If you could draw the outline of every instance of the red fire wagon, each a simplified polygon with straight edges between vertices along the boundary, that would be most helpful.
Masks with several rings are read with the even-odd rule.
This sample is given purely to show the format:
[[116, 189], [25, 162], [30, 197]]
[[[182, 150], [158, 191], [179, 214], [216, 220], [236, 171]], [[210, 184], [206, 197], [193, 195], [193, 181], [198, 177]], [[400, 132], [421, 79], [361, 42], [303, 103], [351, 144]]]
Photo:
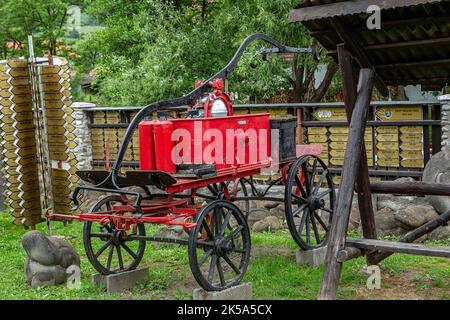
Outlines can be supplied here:
[[[195, 90], [182, 98], [154, 103], [142, 109], [130, 124], [113, 167], [110, 171], [79, 171], [78, 175], [88, 184], [77, 187], [71, 195], [76, 208], [78, 204], [77, 196], [80, 190], [97, 191], [113, 194], [100, 199], [89, 212], [72, 215], [59, 214], [47, 209], [47, 219], [70, 219], [84, 222], [84, 244], [88, 259], [101, 274], [112, 274], [131, 270], [137, 267], [142, 259], [147, 241], [182, 244], [188, 246], [189, 264], [195, 279], [206, 291], [222, 290], [238, 284], [244, 275], [249, 264], [251, 241], [247, 221], [252, 201], [271, 201], [284, 203], [286, 221], [293, 238], [302, 249], [309, 250], [325, 245], [332, 219], [335, 196], [332, 178], [326, 166], [317, 156], [322, 150], [321, 146], [296, 144], [296, 119], [271, 119], [269, 114], [235, 114], [230, 99], [223, 89], [223, 79], [228, 76], [251, 41], [262, 40], [275, 46], [264, 53], [301, 53], [309, 50], [287, 47], [264, 35], [256, 34], [246, 39], [229, 65], [208, 80], [199, 84]], [[140, 170], [122, 173], [120, 167], [127, 148], [135, 129], [139, 129], [140, 159]], [[189, 235], [188, 239], [152, 236], [146, 234], [145, 223], [159, 224], [181, 228]], [[143, 121], [154, 112], [188, 105], [186, 118], [166, 120]], [[255, 182], [255, 176], [272, 175], [279, 172], [279, 177], [263, 187]], [[274, 197], [269, 192], [275, 185], [284, 185], [284, 197]], [[128, 187], [139, 187], [143, 192], [137, 192]]]

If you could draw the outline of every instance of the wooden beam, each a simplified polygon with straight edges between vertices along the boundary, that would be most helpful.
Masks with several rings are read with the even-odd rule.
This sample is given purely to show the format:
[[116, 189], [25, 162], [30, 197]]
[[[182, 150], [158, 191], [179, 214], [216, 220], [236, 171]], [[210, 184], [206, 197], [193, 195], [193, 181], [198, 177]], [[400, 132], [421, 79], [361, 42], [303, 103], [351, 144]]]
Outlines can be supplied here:
[[442, 184], [419, 182], [398, 182], [385, 181], [381, 182], [376, 182], [370, 183], [370, 187], [373, 194], [388, 194], [411, 195], [427, 195], [446, 196], [450, 196], [450, 184]]
[[395, 8], [406, 7], [430, 3], [440, 2], [442, 0], [355, 0], [351, 1], [345, 1], [329, 4], [310, 6], [292, 10], [289, 15], [289, 22], [293, 23], [298, 22], [303, 22], [312, 20], [328, 18], [340, 16], [346, 16], [356, 14], [366, 13], [370, 5], [377, 5], [382, 10]]
[[338, 18], [333, 18], [329, 21], [335, 29], [337, 33], [346, 46], [347, 50], [351, 53], [361, 68], [370, 68], [374, 71], [375, 81], [375, 85], [378, 90], [384, 96], [388, 96], [389, 92], [386, 85], [382, 79], [376, 72], [376, 70], [361, 47], [353, 40], [352, 34], [347, 28]]
[[[450, 37], [446, 37], [444, 38], [438, 38], [421, 40], [407, 41], [392, 43], [369, 45], [363, 47], [363, 51], [378, 51], [391, 50], [407, 48], [413, 48], [430, 46], [434, 46], [434, 47], [441, 45], [445, 45], [450, 44]], [[436, 48], [433, 50], [437, 50]]]
[[367, 239], [346, 239], [346, 246], [353, 247], [364, 250], [374, 250], [395, 253], [399, 253], [419, 255], [450, 258], [450, 247], [431, 247], [423, 245], [417, 244], [397, 242], [392, 242], [379, 240]]
[[[398, 20], [394, 20], [386, 21], [383, 18], [382, 25], [382, 29], [378, 31], [379, 32], [386, 32], [386, 30], [393, 28], [402, 27], [406, 27], [411, 26], [415, 27], [432, 23], [437, 24], [448, 23], [450, 18], [449, 15], [439, 15], [437, 16], [431, 16], [416, 18]], [[325, 36], [331, 36], [335, 34], [335, 30], [331, 29], [325, 29], [321, 30], [310, 31], [311, 36], [318, 38]], [[364, 23], [363, 25], [359, 25], [356, 27], [352, 28], [353, 33], [358, 33], [367, 31], [367, 25]], [[377, 29], [372, 31], [377, 32]]]
[[[437, 228], [446, 224], [450, 219], [450, 210], [444, 214], [438, 216], [438, 217], [416, 229], [408, 233], [400, 239], [400, 242], [411, 243], [425, 235], [428, 234]], [[379, 252], [372, 255], [372, 263], [377, 264], [391, 255], [393, 253], [387, 252]]]
[[[443, 38], [437, 38], [421, 40], [408, 41], [398, 42], [393, 42], [395, 43], [390, 42], [381, 44], [377, 44], [364, 46], [362, 48], [365, 52], [376, 51], [394, 50], [396, 49], [413, 48], [430, 46], [434, 46], [434, 47], [442, 45], [446, 45], [450, 44], [450, 37]], [[327, 52], [330, 55], [336, 54], [338, 50], [332, 50]]]
[[374, 67], [378, 70], [386, 70], [402, 68], [403, 69], [407, 68], [424, 67], [428, 67], [444, 65], [449, 65], [450, 63], [450, 59], [441, 59], [439, 60], [435, 60], [419, 61], [411, 62], [395, 63], [391, 64], [375, 65]]
[[372, 69], [361, 69], [359, 79], [356, 102], [351, 121], [349, 131], [349, 135], [344, 164], [341, 182], [338, 194], [336, 206], [329, 235], [329, 241], [325, 263], [324, 273], [318, 298], [323, 300], [336, 299], [342, 264], [337, 259], [338, 253], [345, 248], [345, 241], [348, 225], [356, 179], [359, 167], [358, 163], [361, 157], [362, 147], [364, 138], [365, 126], [368, 116], [374, 81], [374, 73]]
[[[372, 199], [368, 169], [368, 164], [365, 143], [363, 139], [362, 144], [362, 150], [359, 162], [359, 173], [356, 182], [356, 190], [358, 197], [358, 201], [362, 227], [364, 238], [377, 239], [377, 237]], [[344, 100], [348, 122], [350, 123], [356, 100], [357, 92], [357, 88], [354, 76], [353, 63], [352, 58], [343, 44], [337, 46], [339, 58], [339, 64], [342, 76]], [[369, 260], [368, 262], [369, 266], [371, 264]]]
[[[389, 126], [441, 126], [442, 122], [441, 120], [399, 120], [397, 121], [368, 121], [366, 126], [374, 126], [378, 127]], [[348, 121], [305, 121], [301, 123], [303, 127], [312, 127], [323, 126], [327, 127], [340, 126], [348, 126]]]

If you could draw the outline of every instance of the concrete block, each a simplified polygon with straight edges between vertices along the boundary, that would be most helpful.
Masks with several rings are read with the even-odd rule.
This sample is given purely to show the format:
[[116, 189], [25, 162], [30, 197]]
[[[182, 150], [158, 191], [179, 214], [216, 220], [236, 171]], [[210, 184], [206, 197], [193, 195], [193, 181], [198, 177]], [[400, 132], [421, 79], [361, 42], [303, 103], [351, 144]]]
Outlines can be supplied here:
[[319, 266], [324, 263], [326, 255], [327, 250], [327, 246], [316, 249], [305, 251], [301, 249], [297, 250], [296, 255], [296, 260], [298, 264], [302, 265], [307, 264], [309, 267], [314, 268]]
[[149, 268], [142, 268], [134, 270], [116, 274], [108, 275], [104, 275], [96, 274], [92, 276], [91, 281], [93, 285], [100, 285], [106, 287], [107, 293], [114, 293], [123, 291], [132, 287], [139, 283], [142, 283], [148, 280], [149, 276]]
[[252, 289], [252, 283], [246, 283], [233, 287], [232, 287], [222, 291], [209, 292], [204, 290], [200, 288], [195, 289], [193, 293], [193, 300], [253, 300]]

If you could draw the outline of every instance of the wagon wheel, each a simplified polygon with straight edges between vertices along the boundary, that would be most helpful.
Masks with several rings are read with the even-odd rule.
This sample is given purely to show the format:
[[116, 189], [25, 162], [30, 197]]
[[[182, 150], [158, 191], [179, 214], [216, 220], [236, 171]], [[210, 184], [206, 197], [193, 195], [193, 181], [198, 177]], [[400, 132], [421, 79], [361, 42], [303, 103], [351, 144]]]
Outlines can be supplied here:
[[203, 207], [199, 212], [195, 221], [198, 225], [191, 230], [188, 249], [190, 267], [194, 277], [202, 288], [208, 291], [219, 291], [239, 284], [247, 269], [250, 257], [250, 232], [245, 217], [237, 206], [228, 201], [218, 200], [210, 203]]
[[[285, 192], [285, 211], [287, 223], [291, 234], [293, 238], [302, 249], [309, 250], [326, 245], [331, 224], [335, 199], [335, 192], [332, 178], [328, 169], [321, 159], [315, 156], [305, 156], [300, 158], [291, 165], [286, 183]], [[323, 170], [321, 174], [317, 173], [319, 168]], [[315, 176], [319, 177], [317, 183], [315, 181]], [[328, 197], [328, 203], [325, 201]]]
[[[225, 194], [224, 189], [222, 183], [215, 183], [209, 185], [204, 189], [196, 193], [196, 197], [197, 196], [206, 200], [206, 202], [210, 202], [216, 200], [220, 200], [225, 199]], [[251, 202], [247, 199], [243, 200], [235, 200], [231, 199], [232, 202], [238, 206], [246, 218], [248, 217], [250, 210], [251, 206]], [[248, 191], [243, 179], [239, 179], [239, 184], [238, 188], [237, 197], [242, 198], [248, 198]], [[224, 182], [228, 189], [229, 194], [232, 195], [233, 188], [230, 187], [231, 181]], [[243, 193], [240, 196], [239, 193]]]
[[[100, 273], [105, 275], [128, 271], [135, 269], [142, 259], [145, 250], [146, 240], [131, 240], [126, 237], [132, 235], [145, 236], [145, 228], [144, 224], [137, 225], [136, 234], [133, 234], [133, 225], [127, 233], [117, 229], [113, 222], [103, 225], [98, 222], [91, 222], [89, 221], [84, 223], [84, 231], [83, 238], [85, 250], [88, 258], [95, 269]], [[111, 211], [114, 205], [122, 205], [124, 204], [119, 195], [115, 195], [105, 197], [99, 201], [91, 208], [90, 213], [99, 212]]]

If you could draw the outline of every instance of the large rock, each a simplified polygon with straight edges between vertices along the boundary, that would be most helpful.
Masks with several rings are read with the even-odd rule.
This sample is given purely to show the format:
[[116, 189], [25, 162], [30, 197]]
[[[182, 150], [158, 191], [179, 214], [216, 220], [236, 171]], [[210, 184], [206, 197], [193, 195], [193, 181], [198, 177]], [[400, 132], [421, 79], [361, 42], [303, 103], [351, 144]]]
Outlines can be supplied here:
[[59, 238], [55, 237], [48, 237], [38, 231], [30, 231], [23, 236], [22, 240], [22, 244], [27, 254], [25, 265], [26, 282], [34, 288], [44, 286], [56, 285], [65, 283], [67, 276], [66, 269], [73, 265], [80, 266], [80, 258], [76, 251], [70, 244]]
[[438, 228], [431, 233], [430, 239], [435, 240], [450, 240], [450, 226], [443, 226]]
[[430, 206], [417, 205], [419, 206], [412, 206], [401, 209], [397, 212], [394, 213], [394, 218], [404, 225], [411, 229], [415, 229], [432, 220], [438, 217], [438, 215], [434, 209]]
[[248, 223], [249, 227], [251, 227], [256, 223], [263, 220], [267, 217], [270, 216], [270, 212], [268, 209], [262, 208], [253, 208], [252, 210], [251, 208], [248, 218]]
[[396, 219], [394, 215], [395, 211], [387, 207], [385, 207], [377, 212], [375, 215], [375, 220], [377, 231], [380, 236], [391, 235], [396, 236], [400, 236], [405, 235], [407, 231], [402, 223]]
[[[432, 156], [430, 160], [427, 164], [424, 171], [423, 176], [423, 181], [433, 183], [450, 184], [450, 153], [449, 149], [444, 149], [444, 150]], [[450, 210], [450, 196], [426, 196], [429, 202], [436, 210], [438, 212], [442, 214]]]
[[282, 224], [278, 218], [274, 216], [268, 216], [262, 220], [257, 222], [252, 226], [252, 230], [255, 232], [274, 231], [283, 228]]

